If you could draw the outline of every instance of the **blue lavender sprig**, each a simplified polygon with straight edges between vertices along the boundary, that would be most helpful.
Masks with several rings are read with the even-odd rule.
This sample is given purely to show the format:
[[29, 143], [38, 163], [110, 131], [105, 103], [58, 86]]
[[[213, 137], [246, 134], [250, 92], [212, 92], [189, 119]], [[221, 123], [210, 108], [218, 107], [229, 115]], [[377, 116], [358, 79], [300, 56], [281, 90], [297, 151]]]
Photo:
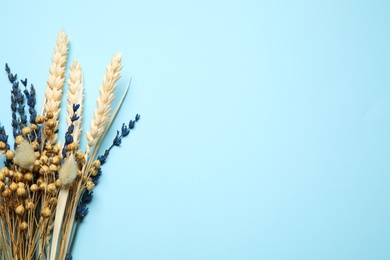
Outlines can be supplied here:
[[66, 151], [66, 146], [70, 144], [74, 141], [73, 137], [74, 125], [73, 123], [79, 119], [79, 116], [76, 115], [76, 113], [80, 106], [80, 104], [73, 104], [73, 114], [70, 118], [71, 122], [72, 122], [67, 131], [65, 134], [65, 144], [62, 150], [62, 155], [65, 159], [67, 150]]

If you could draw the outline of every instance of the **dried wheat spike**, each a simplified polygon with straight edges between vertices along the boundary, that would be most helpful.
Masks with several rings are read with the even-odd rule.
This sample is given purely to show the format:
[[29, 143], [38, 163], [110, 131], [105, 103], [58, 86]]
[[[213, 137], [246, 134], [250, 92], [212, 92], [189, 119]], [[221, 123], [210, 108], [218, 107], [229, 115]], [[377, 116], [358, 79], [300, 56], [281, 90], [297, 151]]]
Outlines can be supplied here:
[[103, 85], [99, 88], [100, 95], [97, 99], [97, 107], [94, 111], [94, 117], [90, 124], [90, 130], [86, 135], [88, 143], [87, 144], [86, 155], [89, 154], [91, 148], [95, 145], [99, 138], [104, 132], [106, 123], [109, 121], [109, 114], [111, 110], [111, 104], [114, 98], [114, 92], [116, 88], [115, 82], [120, 78], [120, 72], [122, 68], [121, 61], [122, 56], [120, 52], [112, 58], [111, 63], [107, 66], [106, 73], [103, 79]]
[[[47, 85], [45, 93], [45, 102], [43, 108], [46, 114], [49, 112], [53, 114], [53, 119], [56, 123], [54, 130], [58, 129], [58, 118], [60, 110], [60, 104], [62, 96], [62, 93], [65, 82], [65, 68], [67, 59], [69, 42], [67, 34], [63, 30], [59, 32], [56, 44], [54, 48], [54, 52], [52, 56], [52, 64], [49, 69], [50, 73], [47, 81]], [[57, 138], [56, 134], [50, 138], [51, 143], [55, 142]]]

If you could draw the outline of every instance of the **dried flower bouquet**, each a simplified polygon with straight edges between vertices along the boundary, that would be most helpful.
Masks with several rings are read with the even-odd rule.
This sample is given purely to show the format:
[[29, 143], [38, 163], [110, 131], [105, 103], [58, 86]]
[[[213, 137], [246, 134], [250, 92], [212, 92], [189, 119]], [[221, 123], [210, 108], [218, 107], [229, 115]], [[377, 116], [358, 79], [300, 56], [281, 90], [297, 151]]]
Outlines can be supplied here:
[[137, 115], [127, 124], [122, 125], [111, 145], [101, 156], [97, 156], [98, 149], [115, 116], [119, 109], [128, 90], [128, 86], [115, 110], [111, 110], [116, 83], [120, 77], [121, 66], [121, 53], [114, 56], [106, 70], [93, 118], [90, 124], [90, 129], [86, 134], [87, 143], [84, 153], [79, 147], [82, 130], [83, 98], [83, 83], [81, 65], [74, 60], [69, 70], [67, 101], [66, 133], [64, 139], [58, 136], [60, 106], [64, 89], [69, 42], [67, 34], [61, 30], [55, 46], [42, 108], [39, 115], [36, 111], [36, 92], [32, 83], [28, 88], [27, 79], [19, 81], [6, 63], [5, 69], [12, 86], [11, 93], [12, 127], [14, 142], [10, 142], [4, 126], [0, 126], [0, 149], [5, 156], [5, 166], [0, 169], [0, 258], [4, 260], [57, 259], [72, 259], [71, 252], [74, 240], [80, 223], [88, 212], [87, 204], [92, 200], [92, 192], [101, 174], [101, 166], [105, 163], [111, 148], [120, 145], [123, 137], [127, 136], [141, 116]]

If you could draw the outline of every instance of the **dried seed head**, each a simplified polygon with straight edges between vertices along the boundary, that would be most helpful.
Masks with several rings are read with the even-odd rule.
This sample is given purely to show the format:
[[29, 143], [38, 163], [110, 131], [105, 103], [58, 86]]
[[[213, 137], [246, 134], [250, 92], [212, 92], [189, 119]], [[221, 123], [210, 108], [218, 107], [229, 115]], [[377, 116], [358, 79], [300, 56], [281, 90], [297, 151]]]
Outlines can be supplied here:
[[1, 170], [0, 172], [0, 180], [4, 180], [5, 179], [5, 175]]
[[32, 142], [33, 149], [35, 150], [35, 151], [39, 149], [40, 146], [38, 142], [36, 141]]
[[13, 170], [9, 170], [9, 172], [8, 177], [12, 177], [10, 178], [14, 177], [15, 173]]
[[2, 192], [1, 194], [3, 198], [6, 198], [11, 196], [12, 194], [12, 192], [10, 188], [5, 188]]
[[31, 125], [30, 123], [30, 128], [32, 131], [36, 130], [37, 126], [37, 125], [32, 123]]
[[58, 198], [50, 198], [49, 203], [49, 204], [54, 206], [57, 205], [58, 200], [56, 199]]
[[0, 190], [3, 190], [5, 186], [5, 183], [2, 181], [0, 181]]
[[53, 112], [49, 111], [47, 111], [46, 116], [47, 119], [52, 119], [54, 117]]
[[19, 166], [25, 169], [32, 170], [34, 165], [35, 159], [35, 153], [32, 144], [25, 140], [24, 140], [17, 146], [16, 150], [16, 154], [15, 158], [17, 159]]
[[15, 137], [15, 142], [18, 146], [24, 139], [24, 137], [20, 135], [19, 135]]
[[87, 190], [89, 191], [94, 190], [92, 189], [96, 186], [95, 185], [92, 181], [88, 181], [86, 185]]
[[9, 175], [9, 169], [6, 167], [5, 167], [1, 169], [1, 172], [4, 173], [5, 177], [8, 177]]
[[13, 151], [9, 150], [7, 150], [6, 153], [6, 159], [9, 160], [13, 159], [15, 155], [15, 153]]
[[50, 129], [54, 129], [56, 126], [56, 121], [53, 119], [48, 119], [46, 123], [46, 126]]
[[48, 162], [48, 157], [46, 155], [42, 155], [40, 158], [40, 160], [43, 164], [47, 164]]
[[89, 172], [91, 175], [92, 176], [96, 176], [98, 172], [96, 168], [95, 167], [91, 167], [89, 171]]
[[39, 153], [41, 152], [37, 151], [33, 154], [35, 155], [35, 159], [39, 159], [41, 154]]
[[95, 160], [92, 164], [93, 167], [98, 168], [102, 165], [101, 164], [100, 160]]
[[25, 209], [23, 205], [22, 204], [18, 206], [17, 206], [15, 210], [15, 213], [18, 215], [23, 215], [25, 211]]
[[58, 187], [61, 187], [62, 185], [61, 181], [62, 180], [58, 179], [55, 181], [55, 185]]
[[26, 173], [24, 176], [24, 180], [28, 182], [33, 181], [34, 177], [32, 173], [30, 172]]
[[18, 185], [14, 182], [12, 182], [9, 186], [9, 187], [12, 191], [16, 191], [18, 189]]
[[52, 152], [55, 154], [58, 154], [60, 151], [60, 147], [59, 149], [58, 145], [54, 145], [53, 148]]
[[28, 210], [33, 210], [35, 206], [32, 200], [33, 199], [27, 199], [25, 202], [25, 209]]
[[42, 209], [41, 212], [41, 216], [45, 218], [49, 217], [51, 215], [51, 211], [49, 207], [46, 207]]
[[21, 172], [17, 171], [14, 176], [16, 180], [16, 181], [20, 182], [23, 181], [24, 177], [24, 176]]
[[55, 165], [59, 165], [61, 161], [61, 160], [60, 156], [57, 155], [51, 158], [51, 162]]
[[22, 128], [22, 132], [21, 130], [23, 136], [25, 136], [29, 134], [30, 134], [31, 130], [30, 127], [26, 126]]
[[39, 190], [39, 188], [37, 184], [33, 184], [30, 186], [30, 190], [33, 192], [35, 192]]
[[47, 185], [47, 191], [52, 194], [55, 194], [57, 191], [57, 189], [54, 183], [51, 183]]
[[26, 189], [21, 187], [20, 186], [17, 190], [17, 195], [20, 196], [25, 196], [26, 194]]
[[49, 167], [46, 165], [42, 165], [40, 168], [39, 173], [43, 175], [44, 174], [49, 172]]
[[17, 184], [19, 188], [25, 188], [26, 187], [25, 183], [21, 182], [18, 182]]
[[45, 118], [44, 117], [39, 115], [39, 117], [38, 115], [35, 119], [35, 122], [38, 124], [42, 124], [45, 120]]
[[73, 155], [70, 155], [68, 158], [67, 157], [59, 170], [59, 178], [63, 186], [65, 186], [71, 183], [72, 183], [76, 176], [77, 172], [78, 169], [77, 164]]
[[27, 222], [23, 221], [20, 225], [20, 230], [24, 231], [27, 230], [28, 226]]
[[49, 170], [51, 173], [55, 173], [57, 170], [57, 166], [53, 164], [52, 163], [49, 167]]
[[0, 141], [0, 150], [5, 150], [6, 148], [6, 143], [2, 141]]
[[46, 191], [47, 187], [47, 183], [46, 182], [42, 182], [39, 186], [39, 189], [42, 191]]
[[53, 130], [47, 128], [45, 128], [44, 133], [45, 131], [45, 135], [48, 137], [51, 137], [53, 134]]
[[47, 145], [46, 143], [45, 150], [48, 151], [52, 151], [53, 147], [49, 142]]

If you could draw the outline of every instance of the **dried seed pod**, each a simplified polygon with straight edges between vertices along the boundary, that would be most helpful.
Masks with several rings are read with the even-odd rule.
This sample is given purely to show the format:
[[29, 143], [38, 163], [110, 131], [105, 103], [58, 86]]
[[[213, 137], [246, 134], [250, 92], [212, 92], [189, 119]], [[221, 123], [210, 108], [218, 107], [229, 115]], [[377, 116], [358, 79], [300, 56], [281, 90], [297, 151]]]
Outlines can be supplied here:
[[95, 167], [91, 167], [89, 171], [89, 172], [91, 175], [92, 176], [96, 176], [98, 172], [96, 168]]
[[14, 176], [16, 180], [16, 181], [20, 182], [23, 181], [24, 177], [23, 173], [22, 173], [18, 171], [17, 171]]
[[7, 177], [9, 176], [9, 169], [6, 167], [5, 167], [1, 169], [1, 172], [3, 172], [6, 178]]
[[4, 180], [5, 179], [5, 175], [1, 170], [0, 172], [0, 180]]
[[18, 182], [17, 184], [19, 188], [25, 188], [26, 186], [26, 184], [22, 182]]
[[37, 151], [33, 154], [35, 155], [35, 159], [40, 159], [41, 154], [39, 154], [41, 153]]
[[9, 186], [9, 187], [12, 191], [16, 191], [18, 189], [18, 185], [14, 182], [12, 182]]
[[45, 125], [50, 129], [54, 129], [56, 126], [56, 121], [52, 119], [48, 119]]
[[46, 119], [42, 116], [40, 115], [35, 118], [35, 122], [38, 124], [42, 124], [45, 120]]
[[52, 173], [56, 172], [57, 170], [57, 166], [53, 164], [52, 163], [49, 167], [49, 171]]
[[26, 194], [26, 189], [21, 187], [20, 186], [17, 190], [17, 195], [20, 196], [25, 196]]
[[59, 149], [58, 145], [54, 145], [52, 151], [54, 154], [58, 154], [60, 151], [60, 147]]
[[2, 141], [0, 141], [0, 150], [5, 150], [6, 148], [6, 143]]
[[1, 194], [3, 198], [6, 198], [11, 196], [12, 194], [12, 192], [10, 188], [5, 188], [2, 192]]
[[34, 175], [30, 172], [26, 173], [24, 176], [24, 180], [28, 182], [33, 181], [34, 177]]
[[21, 130], [23, 136], [25, 136], [29, 134], [30, 134], [31, 130], [30, 127], [26, 126], [22, 128], [22, 132]]
[[100, 160], [95, 160], [94, 162], [93, 160], [92, 166], [96, 168], [98, 168], [102, 165], [101, 164]]
[[25, 209], [29, 211], [29, 210], [33, 210], [35, 206], [35, 205], [32, 200], [33, 199], [27, 199], [25, 202]]
[[25, 211], [25, 209], [23, 205], [22, 204], [18, 206], [17, 206], [15, 210], [15, 213], [18, 215], [23, 215]]
[[54, 183], [51, 183], [47, 185], [47, 191], [52, 194], [55, 194], [57, 191], [57, 189]]
[[62, 185], [61, 181], [62, 180], [58, 179], [55, 181], [55, 185], [58, 187], [61, 187]]
[[42, 191], [46, 191], [47, 189], [47, 183], [46, 182], [42, 182], [39, 186], [39, 189]]
[[27, 230], [28, 226], [27, 222], [23, 221], [20, 225], [20, 230], [24, 231]]
[[31, 143], [33, 147], [33, 148], [35, 151], [39, 149], [40, 146], [38, 142], [36, 141], [35, 141]]
[[37, 192], [39, 189], [38, 185], [37, 184], [33, 184], [30, 186], [30, 190], [33, 192]]
[[3, 190], [5, 186], [5, 183], [2, 181], [0, 181], [0, 190]]
[[37, 125], [32, 123], [31, 125], [30, 123], [30, 129], [33, 131], [35, 131], [37, 127]]
[[86, 189], [89, 191], [94, 190], [92, 189], [96, 186], [95, 185], [92, 181], [88, 181], [86, 185]]
[[58, 200], [56, 199], [58, 198], [50, 198], [49, 203], [49, 204], [54, 206], [57, 205]]
[[47, 111], [46, 116], [47, 119], [52, 119], [54, 116], [53, 112], [49, 111]]
[[55, 165], [59, 165], [61, 161], [61, 160], [60, 156], [57, 155], [51, 158], [51, 162]]
[[48, 162], [48, 157], [46, 155], [42, 155], [40, 159], [40, 160], [43, 164], [47, 164]]
[[6, 159], [9, 160], [13, 159], [15, 155], [15, 153], [13, 151], [9, 150], [7, 150], [6, 153]]
[[51, 211], [49, 207], [44, 207], [41, 211], [41, 216], [45, 218], [49, 217], [51, 215]]
[[49, 167], [46, 165], [42, 165], [39, 170], [39, 173], [43, 175], [43, 174], [48, 173], [49, 173]]
[[19, 135], [15, 137], [15, 142], [18, 146], [24, 139], [24, 137], [20, 135]]

